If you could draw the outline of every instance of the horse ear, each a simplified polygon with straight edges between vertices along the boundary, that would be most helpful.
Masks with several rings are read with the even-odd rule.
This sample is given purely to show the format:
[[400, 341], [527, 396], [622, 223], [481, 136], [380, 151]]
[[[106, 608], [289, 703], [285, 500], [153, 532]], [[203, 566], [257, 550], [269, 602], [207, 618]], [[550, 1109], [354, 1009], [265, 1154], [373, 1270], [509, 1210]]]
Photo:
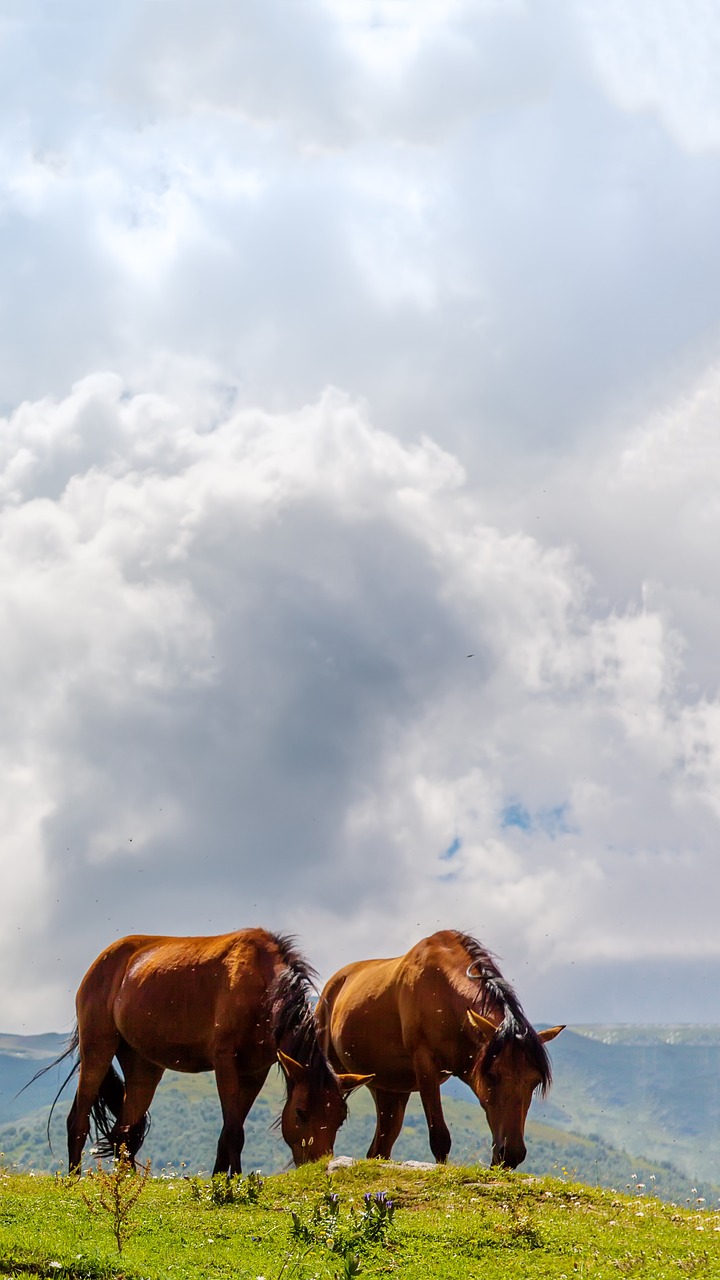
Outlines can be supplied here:
[[565, 1029], [566, 1024], [555, 1026], [555, 1027], [539, 1031], [538, 1034], [539, 1039], [544, 1043], [551, 1041]]
[[480, 1033], [482, 1038], [488, 1040], [495, 1035], [497, 1028], [491, 1021], [483, 1016], [478, 1014], [472, 1009], [468, 1008], [466, 1017], [472, 1028]]
[[287, 1079], [296, 1083], [301, 1083], [305, 1078], [307, 1069], [294, 1059], [279, 1049], [277, 1052], [277, 1059]]
[[367, 1084], [374, 1079], [374, 1073], [368, 1075], [349, 1073], [337, 1073], [337, 1077], [343, 1096], [347, 1096], [355, 1090], [363, 1085]]

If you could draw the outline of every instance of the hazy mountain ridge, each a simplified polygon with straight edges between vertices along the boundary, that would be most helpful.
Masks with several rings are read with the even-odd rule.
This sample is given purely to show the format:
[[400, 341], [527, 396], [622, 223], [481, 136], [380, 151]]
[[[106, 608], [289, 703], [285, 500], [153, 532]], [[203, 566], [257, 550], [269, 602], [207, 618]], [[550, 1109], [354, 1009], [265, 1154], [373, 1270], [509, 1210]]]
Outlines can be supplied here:
[[587, 1038], [607, 1044], [637, 1045], [659, 1043], [667, 1044], [720, 1045], [720, 1025], [716, 1024], [579, 1024], [569, 1028], [574, 1032]]
[[554, 1085], [547, 1101], [535, 1104], [532, 1117], [562, 1129], [586, 1135], [599, 1135], [606, 1142], [628, 1152], [675, 1164], [692, 1179], [720, 1180], [720, 1027], [713, 1036], [710, 1028], [674, 1027], [608, 1027], [565, 1031], [553, 1044]]

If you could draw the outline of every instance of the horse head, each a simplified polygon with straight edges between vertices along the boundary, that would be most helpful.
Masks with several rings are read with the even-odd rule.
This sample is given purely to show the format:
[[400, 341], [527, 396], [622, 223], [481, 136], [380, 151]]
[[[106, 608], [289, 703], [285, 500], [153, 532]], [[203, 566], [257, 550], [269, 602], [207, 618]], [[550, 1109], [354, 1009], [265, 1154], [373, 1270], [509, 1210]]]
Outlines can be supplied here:
[[286, 1080], [287, 1096], [281, 1117], [281, 1131], [285, 1141], [291, 1149], [294, 1162], [297, 1166], [332, 1155], [337, 1132], [347, 1116], [346, 1098], [352, 1091], [370, 1080], [371, 1076], [348, 1073], [334, 1073], [326, 1062], [324, 1071], [320, 1072], [300, 1063], [279, 1049], [276, 1055]]
[[516, 1168], [526, 1157], [524, 1137], [525, 1122], [534, 1092], [539, 1089], [544, 1093], [550, 1084], [550, 1067], [544, 1044], [554, 1039], [564, 1028], [560, 1026], [537, 1032], [528, 1024], [520, 1025], [511, 1020], [498, 1026], [469, 1007], [465, 1023], [474, 1044], [474, 1060], [467, 1080], [484, 1109], [492, 1135], [492, 1164]]

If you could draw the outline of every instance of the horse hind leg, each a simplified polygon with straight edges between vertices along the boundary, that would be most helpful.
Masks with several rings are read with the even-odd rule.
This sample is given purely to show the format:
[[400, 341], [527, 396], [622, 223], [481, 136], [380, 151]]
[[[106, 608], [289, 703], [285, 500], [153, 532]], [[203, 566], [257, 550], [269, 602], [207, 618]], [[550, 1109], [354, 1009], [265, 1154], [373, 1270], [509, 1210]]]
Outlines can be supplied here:
[[80, 1041], [80, 1060], [78, 1086], [67, 1120], [69, 1172], [80, 1172], [82, 1164], [82, 1152], [89, 1134], [91, 1114], [101, 1095], [106, 1078], [113, 1072], [112, 1061], [117, 1048], [118, 1036], [114, 1034], [90, 1043]]
[[401, 1132], [405, 1111], [410, 1093], [395, 1093], [369, 1086], [375, 1102], [377, 1119], [375, 1133], [366, 1158], [380, 1158], [389, 1159], [395, 1142]]
[[145, 1138], [149, 1123], [148, 1112], [158, 1085], [164, 1073], [164, 1069], [141, 1057], [122, 1041], [117, 1054], [124, 1075], [125, 1087], [123, 1106], [113, 1131], [113, 1144], [116, 1153], [124, 1146], [133, 1165]]

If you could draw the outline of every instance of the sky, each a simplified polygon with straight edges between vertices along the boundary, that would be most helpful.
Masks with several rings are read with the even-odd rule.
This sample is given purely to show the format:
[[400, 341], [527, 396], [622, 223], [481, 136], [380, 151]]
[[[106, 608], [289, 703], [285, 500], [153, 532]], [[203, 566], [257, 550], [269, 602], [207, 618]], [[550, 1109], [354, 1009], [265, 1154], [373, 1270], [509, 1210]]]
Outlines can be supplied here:
[[0, 1029], [28, 1033], [70, 1028], [77, 984], [99, 950], [124, 933], [217, 933], [253, 925], [294, 933], [323, 978], [354, 958], [398, 954], [439, 927], [471, 931], [496, 954], [533, 1019], [563, 1023], [720, 1021], [720, 572], [720, 11], [707, 0], [243, 0], [118, 0], [6, 0], [0, 18], [0, 865]]

